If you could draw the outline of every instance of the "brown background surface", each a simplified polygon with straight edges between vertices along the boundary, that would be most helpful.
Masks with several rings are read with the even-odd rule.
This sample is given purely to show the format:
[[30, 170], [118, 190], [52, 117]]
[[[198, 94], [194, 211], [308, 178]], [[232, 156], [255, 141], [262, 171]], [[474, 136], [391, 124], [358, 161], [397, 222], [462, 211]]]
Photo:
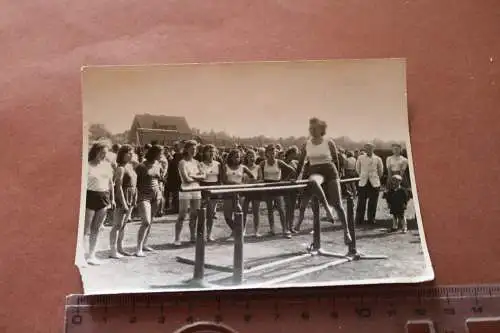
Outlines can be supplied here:
[[500, 163], [496, 150], [500, 135], [500, 2], [495, 0], [468, 1], [448, 0], [369, 1], [363, 0], [293, 0], [231, 1], [227, 0], [147, 1], [90, 0], [86, 1], [5, 0], [0, 2], [0, 116], [2, 147], [0, 207], [2, 226], [0, 273], [0, 331], [5, 328], [9, 332], [45, 332], [62, 330], [64, 295], [81, 291], [80, 276], [73, 264], [79, 204], [81, 165], [81, 135], [80, 66], [84, 64], [120, 64], [305, 59], [404, 57], [408, 59], [408, 94], [413, 153], [423, 220], [438, 284], [494, 283], [500, 281], [500, 247], [498, 186]]

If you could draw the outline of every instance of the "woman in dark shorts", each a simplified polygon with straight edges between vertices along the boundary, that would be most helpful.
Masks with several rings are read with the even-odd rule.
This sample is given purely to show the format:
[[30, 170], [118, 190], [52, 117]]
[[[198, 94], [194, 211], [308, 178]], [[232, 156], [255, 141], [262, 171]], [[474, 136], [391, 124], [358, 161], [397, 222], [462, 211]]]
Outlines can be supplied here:
[[[226, 164], [223, 166], [222, 181], [223, 184], [233, 185], [238, 184], [242, 184], [243, 182], [244, 175], [247, 175], [249, 179], [254, 179], [254, 175], [250, 171], [248, 168], [241, 163], [241, 157], [239, 149], [234, 149], [229, 152], [226, 160]], [[230, 240], [233, 236], [234, 222], [233, 214], [236, 210], [234, 196], [227, 196], [224, 200], [224, 216], [227, 224], [231, 230]], [[246, 221], [243, 221], [243, 229], [245, 232]]]
[[[257, 238], [261, 236], [258, 231], [259, 231], [260, 218], [259, 215], [260, 197], [257, 193], [253, 193], [255, 194], [245, 195], [244, 198], [242, 207], [243, 213], [243, 219], [246, 225], [247, 218], [249, 206], [251, 202], [252, 207], [252, 211], [254, 226], [254, 232], [253, 236]], [[248, 150], [245, 157], [245, 165], [254, 176], [254, 179], [252, 179], [245, 174], [242, 181], [246, 184], [251, 184], [260, 181], [259, 177], [259, 173], [260, 167], [256, 162], [257, 155], [254, 150]]]
[[145, 161], [137, 166], [136, 170], [137, 176], [138, 203], [139, 213], [142, 219], [142, 223], [138, 232], [137, 249], [136, 256], [140, 257], [144, 257], [144, 251], [153, 251], [153, 249], [146, 245], [148, 237], [150, 232], [152, 220], [156, 213], [160, 205], [162, 195], [159, 183], [162, 176], [161, 173], [161, 166], [159, 162], [162, 152], [162, 147], [155, 145], [148, 149], [145, 157]]
[[[276, 157], [277, 153], [276, 145], [270, 144], [265, 149], [266, 159], [260, 163], [260, 171], [263, 181], [267, 183], [274, 183], [282, 180], [282, 174], [287, 173], [295, 178], [295, 169]], [[275, 235], [274, 224], [274, 208], [278, 211], [281, 223], [283, 236], [286, 238], [291, 238], [291, 233], [290, 231], [291, 227], [288, 227], [285, 212], [285, 203], [283, 195], [275, 196], [267, 196], [264, 194], [268, 212], [268, 218], [270, 229], [270, 235]]]
[[111, 250], [110, 257], [118, 259], [124, 255], [129, 256], [130, 254], [123, 250], [123, 244], [124, 232], [126, 224], [130, 218], [132, 211], [137, 204], [137, 175], [131, 162], [133, 151], [133, 147], [129, 145], [122, 145], [118, 151], [116, 161], [117, 167], [115, 171], [114, 182], [114, 188], [117, 206], [114, 212], [114, 223], [110, 233], [110, 248]]
[[91, 265], [99, 265], [100, 263], [96, 257], [96, 251], [99, 232], [106, 217], [108, 208], [114, 208], [115, 204], [113, 186], [113, 170], [111, 164], [105, 160], [108, 152], [108, 147], [106, 143], [99, 142], [92, 145], [89, 151], [88, 156], [87, 190], [86, 195], [86, 210], [84, 228], [84, 235], [89, 238], [89, 251], [87, 259], [87, 263]]
[[[336, 165], [340, 165], [341, 161], [335, 144], [333, 140], [325, 138], [327, 123], [316, 118], [312, 118], [309, 122], [310, 139], [304, 144], [299, 161], [298, 169], [300, 174], [304, 164], [307, 158], [309, 165], [309, 179], [315, 180], [316, 187], [323, 187], [325, 191], [317, 192], [323, 194], [320, 200], [326, 199], [328, 205], [326, 208], [330, 219], [334, 220], [333, 209], [335, 209], [344, 229], [344, 240], [345, 244], [350, 244], [352, 240], [347, 225], [346, 216], [342, 202], [339, 171]], [[303, 199], [308, 201], [307, 196], [313, 193], [306, 191]], [[303, 221], [299, 219], [296, 229], [300, 229], [300, 223]], [[319, 186], [321, 178], [323, 182], [323, 186]]]
[[[215, 160], [216, 150], [215, 145], [209, 144], [203, 147], [201, 154], [202, 158], [201, 167], [205, 174], [205, 179], [199, 183], [202, 186], [213, 186], [221, 183], [222, 167], [221, 163]], [[215, 216], [216, 212], [216, 199], [201, 198], [206, 201], [207, 213], [207, 226], [206, 224], [207, 233], [206, 237], [208, 242], [213, 241], [211, 234]]]
[[165, 199], [168, 205], [170, 205], [169, 210], [170, 213], [177, 214], [179, 213], [179, 193], [181, 186], [181, 180], [179, 172], [179, 162], [182, 160], [183, 156], [181, 152], [181, 147], [179, 142], [176, 142], [174, 146], [174, 150], [168, 166], [168, 170], [166, 184], [166, 188]]

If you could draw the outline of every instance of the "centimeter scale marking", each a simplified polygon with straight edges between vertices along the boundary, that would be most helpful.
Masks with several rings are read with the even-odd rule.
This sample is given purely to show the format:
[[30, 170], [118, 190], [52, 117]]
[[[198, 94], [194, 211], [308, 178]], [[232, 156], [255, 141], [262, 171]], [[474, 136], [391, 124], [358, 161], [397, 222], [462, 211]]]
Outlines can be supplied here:
[[181, 333], [210, 332], [282, 332], [378, 332], [390, 333], [397, 332], [456, 333], [466, 332], [475, 333], [500, 333], [500, 286], [419, 287], [393, 287], [389, 286], [328, 288], [314, 288], [306, 290], [267, 290], [176, 293], [169, 293], [93, 296], [72, 295], [67, 297], [65, 325], [67, 333], [114, 332], [177, 332]]

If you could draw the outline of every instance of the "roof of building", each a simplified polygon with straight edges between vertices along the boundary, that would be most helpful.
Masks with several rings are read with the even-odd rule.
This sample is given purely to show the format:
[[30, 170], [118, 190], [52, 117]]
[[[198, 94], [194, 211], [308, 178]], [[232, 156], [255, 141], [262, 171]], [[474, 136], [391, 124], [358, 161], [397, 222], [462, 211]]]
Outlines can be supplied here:
[[158, 126], [174, 126], [179, 133], [190, 134], [191, 130], [189, 126], [185, 117], [173, 116], [158, 115], [144, 114], [139, 115], [135, 115], [134, 122], [138, 122], [139, 128], [145, 128], [154, 129]]

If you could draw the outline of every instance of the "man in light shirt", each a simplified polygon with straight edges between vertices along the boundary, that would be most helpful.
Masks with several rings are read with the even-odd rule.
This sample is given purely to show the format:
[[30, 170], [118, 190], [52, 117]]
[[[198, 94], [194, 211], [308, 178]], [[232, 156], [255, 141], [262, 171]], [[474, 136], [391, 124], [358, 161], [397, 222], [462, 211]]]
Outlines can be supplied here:
[[356, 215], [356, 224], [364, 224], [364, 220], [367, 203], [368, 201], [368, 211], [367, 216], [369, 224], [374, 224], [381, 184], [381, 180], [384, 170], [383, 162], [381, 158], [373, 153], [374, 149], [374, 144], [365, 144], [365, 154], [359, 156], [356, 162], [356, 170], [360, 178], [359, 184], [358, 199]]

